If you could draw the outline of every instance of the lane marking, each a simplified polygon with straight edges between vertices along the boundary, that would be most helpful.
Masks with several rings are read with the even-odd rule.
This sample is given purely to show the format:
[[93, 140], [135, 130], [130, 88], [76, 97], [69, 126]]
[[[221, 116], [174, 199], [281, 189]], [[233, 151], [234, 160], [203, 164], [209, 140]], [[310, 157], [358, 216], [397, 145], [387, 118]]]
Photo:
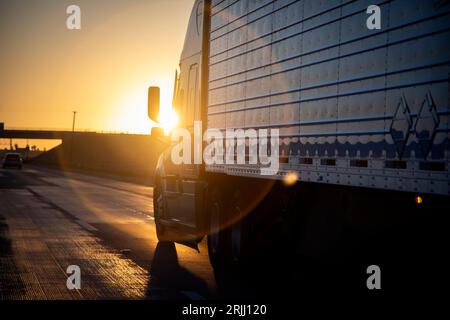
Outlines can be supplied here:
[[[113, 177], [100, 177], [93, 175], [71, 172], [69, 171], [67, 172], [56, 170], [45, 169], [46, 173], [50, 173], [54, 178], [60, 178], [64, 180], [70, 180], [94, 185], [115, 190], [151, 198], [153, 197], [153, 187], [143, 184], [124, 181], [118, 180]], [[139, 187], [137, 188], [141, 190], [129, 190], [134, 187]], [[40, 169], [39, 173], [44, 173], [44, 170]], [[111, 181], [113, 183], [119, 185], [111, 185]], [[69, 174], [65, 177], [65, 173]], [[143, 191], [142, 188], [147, 189]], [[127, 187], [129, 184], [130, 188]]]
[[197, 300], [195, 301], [203, 300], [207, 300], [204, 297], [193, 291], [181, 291], [181, 293], [191, 300]]
[[25, 189], [11, 189], [10, 192], [16, 194], [14, 195], [23, 196], [33, 196], [33, 194], [29, 191]]
[[32, 169], [25, 169], [27, 170], [23, 170], [23, 172], [30, 173], [40, 173], [36, 170]]
[[96, 232], [99, 230], [86, 222], [81, 220], [76, 220], [77, 223], [87, 230], [92, 232]]

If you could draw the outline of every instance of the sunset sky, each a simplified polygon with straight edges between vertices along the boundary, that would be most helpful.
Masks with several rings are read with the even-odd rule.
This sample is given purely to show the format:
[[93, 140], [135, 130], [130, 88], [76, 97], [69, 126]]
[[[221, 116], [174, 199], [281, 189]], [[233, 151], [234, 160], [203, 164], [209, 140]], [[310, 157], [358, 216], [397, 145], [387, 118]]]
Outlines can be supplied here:
[[[0, 0], [0, 122], [5, 122], [6, 128], [40, 128], [63, 129], [72, 128], [72, 110], [77, 110], [77, 130], [115, 131], [137, 133], [149, 133], [151, 122], [147, 117], [147, 86], [156, 85], [161, 87], [162, 105], [168, 107], [171, 103], [174, 73], [178, 64], [193, 0]], [[68, 30], [66, 26], [66, 7], [72, 4], [81, 6], [82, 30]]]

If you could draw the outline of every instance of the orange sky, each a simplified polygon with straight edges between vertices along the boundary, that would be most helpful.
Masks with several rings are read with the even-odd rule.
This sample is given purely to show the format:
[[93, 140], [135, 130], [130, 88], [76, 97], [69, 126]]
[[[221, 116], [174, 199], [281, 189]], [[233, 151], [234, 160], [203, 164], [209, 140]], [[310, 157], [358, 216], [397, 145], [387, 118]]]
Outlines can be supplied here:
[[[69, 129], [72, 124], [72, 109], [77, 111], [77, 130], [115, 131], [135, 133], [149, 133], [151, 122], [147, 117], [146, 94], [149, 85], [161, 86], [162, 105], [169, 107], [171, 102], [174, 72], [178, 64], [191, 9], [195, 0], [80, 0], [76, 1], [54, 0], [1, 0], [0, 5], [0, 122], [5, 122], [6, 128], [34, 128]], [[70, 31], [66, 27], [66, 9], [71, 3], [81, 6], [82, 20], [82, 29]]]

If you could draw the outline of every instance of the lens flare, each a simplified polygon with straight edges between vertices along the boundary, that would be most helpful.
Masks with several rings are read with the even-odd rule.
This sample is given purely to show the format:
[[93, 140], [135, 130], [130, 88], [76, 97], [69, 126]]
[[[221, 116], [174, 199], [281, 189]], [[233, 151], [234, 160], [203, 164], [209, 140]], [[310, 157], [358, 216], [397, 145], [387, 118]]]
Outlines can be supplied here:
[[299, 179], [299, 176], [297, 172], [289, 172], [284, 176], [283, 180], [283, 184], [286, 186], [291, 186], [295, 184]]

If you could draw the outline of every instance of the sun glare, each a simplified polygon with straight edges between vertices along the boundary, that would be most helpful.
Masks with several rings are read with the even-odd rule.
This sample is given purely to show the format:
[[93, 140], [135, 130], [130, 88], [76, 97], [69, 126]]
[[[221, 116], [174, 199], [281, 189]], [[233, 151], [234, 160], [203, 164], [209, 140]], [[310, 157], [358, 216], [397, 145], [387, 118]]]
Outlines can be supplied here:
[[170, 133], [170, 131], [176, 127], [178, 123], [178, 116], [176, 112], [172, 109], [171, 109], [163, 108], [165, 109], [161, 109], [161, 112], [159, 118], [159, 123], [161, 128], [163, 128], [166, 135]]
[[147, 116], [147, 92], [145, 86], [136, 86], [133, 90], [128, 92], [120, 101], [117, 105], [116, 112], [111, 113], [110, 119], [107, 123], [107, 128], [112, 131], [117, 131], [131, 133], [149, 134], [151, 127], [161, 127], [166, 135], [168, 135], [172, 129], [176, 127], [178, 123], [178, 117], [175, 111], [171, 108], [172, 100], [171, 90], [170, 86], [164, 86], [164, 83], [160, 84], [156, 84], [161, 86], [161, 97], [160, 106], [159, 123], [156, 123], [150, 120]]

